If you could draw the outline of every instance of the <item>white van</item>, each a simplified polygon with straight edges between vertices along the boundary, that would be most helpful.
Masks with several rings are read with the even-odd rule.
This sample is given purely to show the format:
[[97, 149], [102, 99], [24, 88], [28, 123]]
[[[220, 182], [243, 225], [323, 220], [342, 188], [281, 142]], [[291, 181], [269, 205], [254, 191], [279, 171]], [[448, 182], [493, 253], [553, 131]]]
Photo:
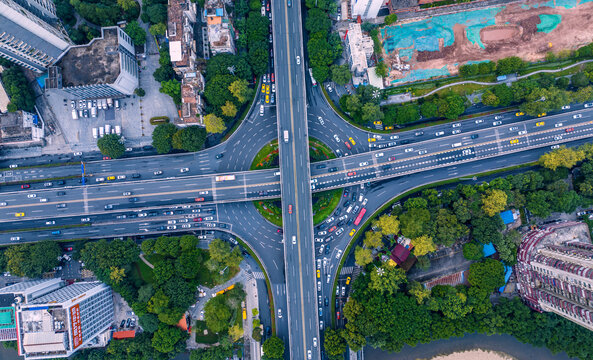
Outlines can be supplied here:
[[72, 118], [75, 120], [79, 119], [78, 118], [78, 113], [76, 109], [73, 109], [72, 112]]
[[351, 205], [346, 209], [346, 213], [348, 213], [348, 214], [352, 211], [353, 207], [353, 205]]
[[453, 145], [452, 143], [452, 148], [456, 148], [462, 146], [462, 143], [454, 143]]

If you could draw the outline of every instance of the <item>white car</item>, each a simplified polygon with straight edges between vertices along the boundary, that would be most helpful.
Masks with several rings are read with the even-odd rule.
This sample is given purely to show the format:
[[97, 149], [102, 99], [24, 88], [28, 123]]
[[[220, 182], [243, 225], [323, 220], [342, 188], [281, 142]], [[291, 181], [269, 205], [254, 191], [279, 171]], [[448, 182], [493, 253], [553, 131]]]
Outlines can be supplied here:
[[555, 126], [555, 128], [563, 126], [563, 123], [557, 123], [553, 126]]
[[369, 163], [365, 161], [366, 162], [361, 162], [360, 161], [359, 166], [363, 167], [361, 166], [367, 166]]
[[339, 259], [342, 253], [342, 250], [338, 250], [337, 254], [336, 255], [336, 259]]
[[523, 130], [525, 131], [520, 131], [519, 130], [518, 135], [523, 135], [527, 134], [527, 131]]
[[427, 150], [419, 150], [418, 153], [420, 155], [426, 154], [427, 152]]
[[495, 120], [499, 120], [503, 118], [503, 116], [501, 115], [497, 116], [495, 116]]
[[46, 198], [40, 198], [40, 202], [43, 203], [47, 202], [49, 200]]
[[375, 156], [377, 158], [385, 156], [384, 155], [384, 153], [380, 152], [382, 153], [376, 153]]
[[263, 116], [264, 114], [264, 105], [260, 105], [260, 116]]
[[9, 168], [16, 168], [19, 166], [15, 164], [11, 164], [10, 166], [9, 164]]
[[452, 133], [453, 135], [458, 134], [462, 131], [458, 129], [457, 130], [453, 130]]
[[211, 216], [207, 216], [209, 217], [205, 217], [204, 220], [207, 221], [212, 221], [213, 219], [213, 217]]
[[413, 148], [408, 148], [404, 150], [405, 152], [406, 153], [414, 151], [413, 150]]
[[325, 244], [322, 244], [319, 249], [319, 253], [320, 255], [324, 253], [323, 252], [325, 248]]
[[324, 121], [322, 117], [320, 116], [318, 116], [318, 120], [321, 125], [324, 125]]
[[313, 346], [316, 347], [317, 347], [317, 339], [315, 336], [313, 339]]
[[492, 123], [493, 126], [497, 126], [502, 124], [502, 122], [500, 121], [496, 121]]
[[11, 237], [10, 240], [12, 241], [16, 241], [20, 240], [20, 237], [16, 236], [17, 237]]
[[378, 140], [382, 140], [382, 136], [377, 134], [373, 134], [373, 135], [372, 137]]
[[168, 220], [168, 222], [166, 223], [171, 224], [176, 224], [177, 221], [175, 220]]
[[337, 134], [333, 134], [335, 135], [333, 136], [336, 142], [340, 143], [341, 141]]
[[88, 218], [81, 218], [81, 222], [90, 222], [90, 218], [86, 217]]
[[300, 65], [300, 56], [296, 56], [296, 61], [297, 65]]
[[518, 129], [518, 127], [511, 127], [510, 126], [509, 131], [517, 131]]
[[329, 85], [327, 85], [327, 89], [329, 93], [330, 91], [330, 94], [333, 90], [331, 86]]
[[562, 140], [562, 136], [560, 135], [556, 135], [558, 136], [554, 136], [554, 140], [558, 141], [561, 140]]
[[77, 156], [82, 156], [83, 153], [81, 152], [74, 152], [74, 154], [72, 155]]
[[0, 206], [5, 206], [8, 204], [5, 202], [0, 202]]
[[479, 124], [484, 122], [484, 120], [482, 119], [477, 119], [479, 120], [475, 120], [475, 124]]
[[129, 192], [124, 192], [123, 191], [122, 196], [128, 196], [132, 195], [132, 193], [128, 191]]
[[561, 146], [559, 145], [555, 145], [551, 146], [551, 149], [557, 149]]
[[189, 168], [181, 168], [180, 171], [182, 173], [188, 172], [189, 170]]
[[335, 219], [335, 217], [331, 217], [327, 219], [326, 222], [327, 223], [329, 224], [330, 223], [334, 221]]
[[593, 107], [593, 103], [588, 103], [583, 105], [585, 106], [584, 107], [586, 108]]
[[456, 128], [461, 126], [461, 123], [455, 123], [451, 125], [453, 126], [451, 127]]
[[184, 224], [180, 227], [185, 228], [190, 228], [191, 226], [191, 224]]
[[441, 136], [444, 135], [444, 131], [438, 131], [440, 132], [436, 132], [435, 135], [435, 136], [439, 137], [437, 136]]
[[34, 194], [28, 194], [27, 197], [30, 198], [34, 198], [38, 195]]
[[310, 349], [308, 350], [307, 351], [307, 359], [310, 360], [312, 359], [312, 353]]
[[564, 105], [566, 106], [562, 106], [562, 110], [565, 110], [570, 109], [570, 105]]
[[575, 114], [577, 115], [573, 115], [574, 120], [575, 119], [580, 118], [582, 118], [582, 114]]
[[117, 178], [119, 180], [121, 180], [126, 179], [126, 175], [118, 175]]
[[278, 310], [278, 318], [281, 319], [282, 319], [282, 312], [280, 308]]
[[393, 135], [391, 136], [390, 137], [391, 140], [399, 139], [399, 136], [397, 135]]
[[209, 191], [201, 191], [200, 190], [199, 195], [205, 195], [209, 194]]
[[318, 236], [322, 236], [327, 235], [327, 231], [321, 231], [317, 233]]
[[49, 221], [46, 221], [45, 224], [48, 225], [55, 225], [55, 221], [53, 220]]

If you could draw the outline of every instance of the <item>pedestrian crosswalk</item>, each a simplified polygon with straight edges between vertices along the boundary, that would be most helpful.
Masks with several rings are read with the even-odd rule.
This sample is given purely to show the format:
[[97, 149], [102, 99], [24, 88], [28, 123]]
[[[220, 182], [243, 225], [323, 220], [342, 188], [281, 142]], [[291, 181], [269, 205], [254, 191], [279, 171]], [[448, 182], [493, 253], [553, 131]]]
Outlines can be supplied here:
[[253, 272], [253, 275], [255, 279], [260, 280], [264, 280], [265, 278], [263, 272]]
[[340, 272], [340, 275], [347, 275], [352, 274], [354, 267], [352, 266], [345, 266], [347, 267], [343, 267]]

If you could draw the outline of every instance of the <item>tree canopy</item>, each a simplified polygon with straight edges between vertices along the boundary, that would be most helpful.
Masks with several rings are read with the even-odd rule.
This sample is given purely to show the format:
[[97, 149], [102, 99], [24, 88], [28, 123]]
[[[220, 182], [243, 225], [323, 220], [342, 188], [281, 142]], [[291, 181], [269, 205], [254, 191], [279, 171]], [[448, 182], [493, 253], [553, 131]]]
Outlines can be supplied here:
[[110, 157], [114, 159], [120, 158], [124, 155], [125, 151], [125, 147], [122, 142], [121, 136], [116, 134], [107, 134], [97, 140], [97, 145], [102, 154]]

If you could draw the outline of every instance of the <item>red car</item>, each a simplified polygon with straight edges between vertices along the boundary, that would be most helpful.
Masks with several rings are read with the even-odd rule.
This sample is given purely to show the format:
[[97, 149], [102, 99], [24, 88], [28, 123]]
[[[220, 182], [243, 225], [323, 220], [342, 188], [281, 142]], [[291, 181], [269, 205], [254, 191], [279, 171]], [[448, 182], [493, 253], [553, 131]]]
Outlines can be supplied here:
[[108, 156], [104, 156], [103, 159], [104, 160], [109, 160], [112, 158]]
[[351, 146], [349, 142], [347, 141], [344, 142], [347, 148], [350, 149], [351, 149]]
[[269, 13], [270, 9], [270, 4], [268, 1], [266, 9]]
[[30, 188], [30, 185], [28, 184], [23, 184], [22, 186], [21, 184], [21, 189], [26, 189]]
[[340, 318], [340, 313], [341, 312], [337, 311], [337, 320], [341, 319]]
[[274, 73], [271, 73], [271, 81], [274, 82], [275, 82], [275, 80]]
[[283, 234], [283, 230], [281, 229], [277, 229], [277, 233], [282, 234]]
[[566, 133], [574, 131], [574, 128], [569, 128], [565, 129], [565, 132], [568, 132]]
[[199, 222], [203, 221], [203, 218], [199, 217], [195, 217], [197, 218], [193, 218], [194, 223], [195, 222]]
[[289, 214], [292, 214], [292, 205], [289, 205], [288, 208]]
[[348, 171], [347, 176], [355, 176], [356, 175], [356, 171], [351, 171], [353, 172], [349, 172]]
[[388, 161], [389, 160], [390, 161], [393, 161], [397, 158], [395, 156], [389, 157]]
[[328, 232], [330, 232], [330, 233], [336, 230], [337, 226], [334, 225], [334, 226], [329, 229]]
[[203, 202], [204, 200], [204, 198], [202, 197], [198, 198], [195, 198], [195, 201], [198, 202]]
[[73, 247], [65, 247], [64, 250], [67, 251], [72, 251], [73, 249]]

